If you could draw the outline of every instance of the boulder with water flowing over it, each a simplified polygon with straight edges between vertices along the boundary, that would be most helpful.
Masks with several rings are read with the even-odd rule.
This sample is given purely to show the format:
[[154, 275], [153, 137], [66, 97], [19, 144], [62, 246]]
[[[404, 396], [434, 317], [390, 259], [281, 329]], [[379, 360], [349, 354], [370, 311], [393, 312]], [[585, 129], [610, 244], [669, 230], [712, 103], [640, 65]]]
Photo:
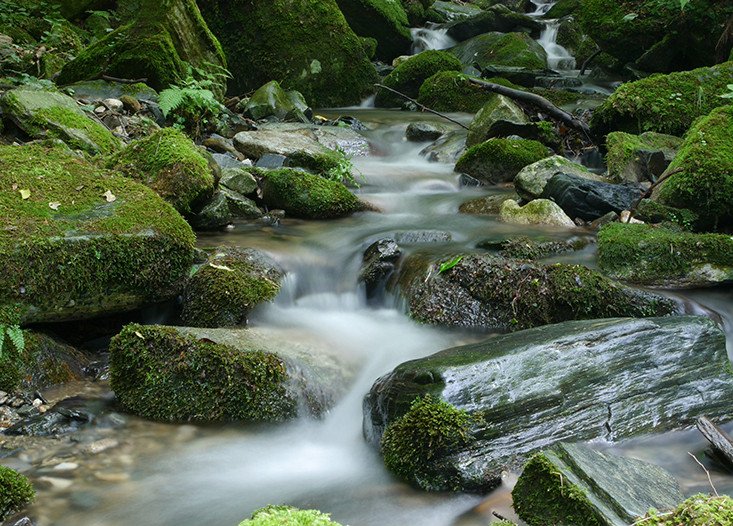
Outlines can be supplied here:
[[111, 386], [123, 410], [151, 419], [170, 422], [255, 421], [281, 421], [298, 416], [320, 416], [330, 409], [344, 393], [355, 372], [354, 366], [323, 345], [313, 346], [303, 334], [297, 340], [285, 337], [282, 330], [252, 329], [201, 329], [180, 327], [146, 326], [130, 324], [114, 337], [110, 345], [110, 366]]
[[532, 33], [536, 38], [544, 27], [542, 23], [536, 19], [513, 11], [501, 3], [490, 7], [481, 13], [468, 18], [451, 22], [447, 26], [449, 36], [459, 41], [464, 41], [476, 36], [492, 32], [509, 33], [524, 30]]
[[445, 350], [428, 357], [404, 363], [376, 381], [364, 401], [364, 431], [369, 442], [379, 444], [386, 429], [407, 414], [415, 400], [430, 396], [467, 412], [470, 419], [465, 444], [456, 450], [439, 451], [422, 464], [423, 472], [445, 480], [445, 486], [470, 491], [485, 491], [499, 484], [502, 469], [519, 467], [531, 455], [558, 442], [597, 439], [616, 440], [693, 425], [695, 418], [703, 413], [717, 420], [729, 419], [728, 401], [733, 393], [733, 383], [725, 343], [725, 335], [710, 318], [699, 316], [676, 316], [659, 318], [570, 321], [490, 338], [481, 342]]
[[448, 254], [438, 258], [428, 252], [416, 252], [403, 259], [389, 286], [394, 293], [405, 298], [410, 316], [420, 322], [451, 327], [471, 327], [506, 331], [517, 330], [574, 319], [607, 318], [621, 316], [645, 317], [666, 315], [677, 311], [673, 301], [660, 295], [636, 290], [613, 281], [598, 272], [579, 265], [557, 264], [546, 265], [519, 260], [510, 260], [486, 254]]
[[376, 54], [377, 59], [388, 61], [408, 52], [412, 40], [409, 29], [407, 14], [399, 0], [335, 0], [349, 25], [358, 36], [377, 39]]
[[281, 282], [285, 274], [283, 269], [273, 260], [263, 253], [253, 249], [242, 249], [235, 247], [218, 247], [209, 257], [186, 281], [183, 291], [181, 320], [186, 325], [200, 327], [220, 327], [245, 325], [248, 314], [259, 304], [274, 299], [280, 289]]
[[597, 451], [584, 446], [562, 442], [532, 457], [526, 465], [512, 492], [513, 505], [521, 519], [531, 525], [558, 524], [594, 524], [606, 526], [628, 526], [651, 509], [671, 509], [684, 499], [677, 482], [673, 475], [658, 466], [639, 460]]
[[610, 212], [619, 213], [624, 210], [629, 210], [635, 202], [639, 200], [643, 193], [640, 187], [631, 183], [625, 184], [614, 184], [587, 179], [576, 175], [558, 172], [547, 181], [542, 193], [542, 198], [554, 200], [571, 218], [579, 218], [585, 221], [592, 221]]

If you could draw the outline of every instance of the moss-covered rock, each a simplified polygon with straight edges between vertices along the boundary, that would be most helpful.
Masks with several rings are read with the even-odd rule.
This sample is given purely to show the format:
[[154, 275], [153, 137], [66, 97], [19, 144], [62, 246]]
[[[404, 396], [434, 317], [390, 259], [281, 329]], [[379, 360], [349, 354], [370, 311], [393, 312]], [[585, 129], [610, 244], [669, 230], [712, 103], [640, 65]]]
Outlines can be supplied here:
[[459, 480], [453, 480], [430, 464], [436, 456], [446, 454], [464, 447], [471, 441], [470, 428], [472, 417], [464, 410], [457, 409], [445, 401], [427, 396], [423, 398], [416, 398], [411, 405], [409, 411], [393, 422], [386, 428], [381, 443], [381, 449], [386, 467], [393, 473], [412, 485], [425, 490], [455, 490]]
[[184, 287], [181, 318], [185, 325], [200, 327], [219, 327], [245, 325], [247, 316], [256, 305], [273, 299], [279, 291], [284, 272], [276, 262], [257, 250], [231, 247], [220, 247], [214, 251], [203, 265], [198, 268], [187, 280]]
[[35, 497], [35, 491], [30, 482], [25, 476], [10, 468], [4, 466], [0, 466], [0, 521], [11, 514], [19, 511], [28, 503], [33, 501]]
[[714, 496], [698, 494], [682, 502], [671, 512], [666, 511], [661, 513], [656, 510], [649, 511], [641, 520], [652, 526], [674, 526], [683, 524], [687, 526], [706, 526], [712, 524], [726, 524], [733, 523], [733, 499], [727, 495]]
[[12, 121], [33, 139], [60, 139], [72, 149], [79, 149], [92, 154], [103, 153], [110, 153], [121, 146], [121, 142], [105, 127], [85, 114], [71, 97], [55, 91], [37, 90], [18, 88], [5, 93], [0, 102], [4, 115]]
[[573, 228], [575, 224], [556, 203], [546, 199], [534, 199], [522, 207], [515, 200], [508, 200], [503, 202], [499, 215], [499, 220], [506, 222], [516, 224], [550, 225]]
[[334, 0], [235, 0], [204, 0], [197, 2], [209, 25], [222, 43], [229, 61], [228, 66], [233, 75], [230, 85], [233, 92], [241, 93], [253, 90], [276, 78], [285, 90], [296, 90], [302, 93], [308, 103], [315, 107], [331, 107], [355, 104], [372, 91], [377, 75], [369, 59], [365, 46], [348, 25]]
[[352, 193], [342, 183], [302, 171], [287, 169], [281, 169], [259, 174], [264, 177], [262, 184], [262, 198], [265, 204], [271, 208], [277, 208], [285, 210], [288, 215], [309, 219], [332, 219], [347, 216], [359, 211], [367, 210], [367, 206]]
[[462, 112], [475, 113], [494, 95], [469, 82], [468, 77], [458, 71], [451, 70], [439, 72], [425, 80], [420, 87], [417, 101], [431, 109], [441, 112]]
[[547, 183], [556, 173], [561, 172], [576, 175], [584, 178], [601, 181], [601, 178], [591, 172], [583, 166], [558, 155], [554, 155], [540, 160], [528, 165], [521, 169], [514, 179], [515, 188], [518, 194], [526, 201], [530, 201], [541, 197]]
[[186, 214], [193, 212], [196, 208], [213, 195], [215, 184], [215, 178], [206, 159], [191, 140], [176, 128], [164, 128], [142, 139], [135, 141], [124, 149], [107, 160], [107, 167], [148, 186], [181, 213]]
[[576, 9], [580, 6], [583, 0], [559, 0], [547, 12], [544, 17], [548, 19], [556, 19], [565, 17], [574, 13]]
[[708, 114], [712, 109], [729, 103], [730, 99], [725, 99], [718, 96], [726, 91], [727, 84], [733, 83], [733, 62], [727, 62], [717, 66], [663, 75], [654, 75], [638, 81], [623, 84], [600, 106], [596, 109], [591, 121], [591, 127], [596, 135], [601, 136], [613, 131], [621, 131], [632, 134], [639, 134], [646, 131], [652, 131], [679, 136], [683, 135], [697, 117]]
[[492, 126], [496, 125], [499, 121], [503, 121], [518, 124], [525, 124], [529, 123], [529, 119], [523, 111], [510, 99], [504, 96], [497, 94], [493, 94], [493, 96], [484, 104], [471, 121], [466, 141], [466, 146], [470, 148], [498, 135], [492, 133]]
[[158, 91], [186, 79], [192, 66], [200, 70], [213, 81], [212, 91], [220, 96], [226, 91], [226, 78], [221, 74], [227, 65], [221, 46], [204, 21], [195, 0], [173, 0], [163, 3], [152, 0], [124, 0], [119, 7], [122, 13], [129, 13], [123, 25], [102, 39], [88, 47], [74, 60], [63, 68], [57, 80], [62, 85], [104, 74], [125, 79], [146, 79], [146, 83]]
[[449, 51], [459, 59], [464, 66], [472, 66], [482, 71], [489, 66], [506, 66], [518, 68], [525, 68], [531, 70], [540, 70], [546, 68], [547, 62], [547, 55], [542, 46], [525, 33], [499, 33], [493, 32], [478, 35], [453, 47]]
[[407, 15], [400, 0], [336, 0], [339, 8], [350, 26], [358, 36], [376, 38], [377, 44], [375, 57], [381, 60], [389, 61], [408, 52], [412, 39], [410, 33]]
[[492, 32], [507, 33], [527, 31], [538, 37], [543, 27], [542, 23], [535, 18], [516, 12], [502, 3], [495, 3], [479, 13], [464, 19], [457, 20], [447, 23], [448, 35], [458, 41], [464, 41], [478, 35]]
[[316, 510], [304, 510], [288, 506], [275, 506], [271, 505], [264, 508], [257, 510], [252, 514], [251, 518], [240, 523], [239, 526], [278, 526], [288, 523], [301, 526], [341, 526], [340, 524], [330, 519], [329, 515]]
[[680, 288], [687, 287], [707, 286], [722, 282], [733, 281], [733, 240], [729, 235], [717, 234], [698, 234], [677, 231], [650, 225], [613, 223], [603, 227], [598, 234], [598, 261], [600, 269], [612, 278], [645, 285]]
[[654, 181], [660, 177], [676, 154], [682, 141], [679, 137], [653, 132], [645, 132], [638, 136], [620, 132], [610, 132], [606, 138], [607, 153], [605, 160], [608, 170], [608, 177], [615, 182], [620, 182], [626, 180], [641, 182], [642, 181]]
[[729, 105], [715, 109], [708, 115], [700, 119], [693, 125], [685, 136], [677, 155], [669, 166], [669, 171], [681, 170], [671, 175], [656, 187], [652, 194], [652, 199], [662, 204], [676, 208], [689, 209], [698, 214], [707, 228], [724, 230], [733, 225], [733, 149], [733, 136], [730, 132], [733, 126], [733, 106]]
[[[426, 79], [441, 71], [461, 71], [462, 67], [459, 61], [452, 55], [444, 51], [428, 50], [420, 53], [399, 64], [382, 82], [387, 87], [395, 90], [415, 99], [419, 94], [420, 87]], [[379, 90], [374, 104], [379, 107], [393, 107], [402, 105], [404, 99], [385, 90]]]
[[21, 308], [21, 323], [90, 318], [104, 313], [134, 309], [145, 303], [167, 299], [178, 294], [193, 257], [194, 234], [176, 211], [146, 187], [127, 178], [106, 172], [65, 151], [34, 146], [0, 146], [4, 179], [9, 183], [0, 190], [0, 207], [3, 218], [0, 233], [0, 252], [3, 262], [0, 273], [0, 304], [18, 304]]
[[609, 279], [598, 272], [579, 265], [556, 264], [552, 265], [532, 264], [519, 260], [508, 260], [487, 254], [469, 255], [450, 255], [438, 259], [428, 254], [418, 252], [407, 257], [402, 264], [399, 273], [389, 284], [391, 289], [405, 298], [410, 316], [419, 322], [454, 327], [478, 327], [503, 330], [516, 330], [576, 319], [609, 318], [619, 316], [643, 317], [664, 315], [676, 312], [675, 302], [660, 295], [638, 291]]
[[456, 164], [455, 171], [467, 174], [489, 184], [497, 184], [512, 181], [519, 171], [526, 166], [549, 156], [547, 149], [543, 144], [537, 141], [520, 139], [516, 140], [496, 138], [469, 148], [461, 157]]
[[709, 66], [726, 57], [716, 59], [716, 44], [724, 30], [724, 24], [733, 11], [733, 5], [717, 0], [701, 0], [681, 10], [679, 2], [660, 2], [652, 0], [632, 0], [622, 3], [612, 0], [588, 0], [580, 3], [574, 14], [581, 24], [585, 32], [606, 51], [624, 63], [636, 61], [645, 53], [665, 42], [665, 60], [646, 61], [644, 65], [647, 71], [662, 72], [691, 69], [702, 66]]
[[308, 106], [300, 93], [296, 91], [286, 91], [281, 88], [278, 82], [273, 80], [269, 82], [255, 91], [244, 106], [243, 111], [246, 115], [256, 120], [271, 116], [281, 119], [289, 118], [305, 122], [309, 122], [305, 114], [308, 110]]

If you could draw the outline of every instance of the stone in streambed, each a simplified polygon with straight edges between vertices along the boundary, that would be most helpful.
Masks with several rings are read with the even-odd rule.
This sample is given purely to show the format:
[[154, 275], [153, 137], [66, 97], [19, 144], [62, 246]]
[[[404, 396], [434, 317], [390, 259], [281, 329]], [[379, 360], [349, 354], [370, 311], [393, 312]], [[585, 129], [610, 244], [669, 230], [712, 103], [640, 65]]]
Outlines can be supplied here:
[[684, 499], [676, 480], [670, 473], [656, 465], [631, 458], [599, 452], [584, 446], [562, 442], [537, 454], [527, 463], [512, 492], [513, 504], [520, 518], [531, 526], [550, 524], [593, 524], [601, 526], [626, 526], [633, 523], [651, 509], [671, 509]]
[[504, 5], [498, 4], [490, 7], [484, 11], [468, 18], [452, 22], [447, 25], [448, 35], [459, 41], [463, 41], [479, 35], [492, 32], [509, 33], [524, 29], [533, 32], [535, 36], [539, 36], [539, 32], [543, 29], [542, 23], [536, 19], [523, 14], [516, 13]]
[[567, 173], [588, 179], [600, 181], [602, 178], [594, 174], [582, 165], [573, 162], [559, 155], [554, 155], [526, 166], [514, 177], [514, 185], [517, 192], [525, 201], [530, 201], [541, 197], [547, 183], [557, 172]]
[[498, 184], [512, 181], [519, 171], [526, 166], [549, 156], [547, 149], [544, 145], [537, 141], [521, 139], [507, 139], [495, 138], [469, 148], [460, 158], [456, 164], [455, 171], [465, 173], [488, 184]]
[[551, 201], [544, 199], [536, 199], [521, 207], [516, 201], [510, 199], [503, 202], [501, 208], [499, 215], [499, 219], [505, 222], [517, 224], [551, 225], [571, 228], [575, 226], [573, 222], [558, 205]]
[[638, 136], [620, 132], [611, 132], [606, 138], [607, 153], [605, 160], [608, 167], [608, 176], [615, 182], [620, 182], [626, 180], [638, 182], [654, 182], [661, 176], [675, 156], [682, 142], [679, 137], [652, 132], [645, 132]]
[[[483, 492], [499, 484], [502, 469], [518, 469], [529, 456], [558, 442], [598, 439], [616, 440], [690, 426], [701, 413], [721, 421], [729, 419], [727, 401], [733, 393], [733, 385], [723, 332], [711, 319], [701, 316], [674, 316], [661, 318], [570, 321], [491, 338], [478, 343], [448, 349], [425, 358], [405, 362], [376, 381], [364, 401], [364, 427], [367, 440], [378, 445], [386, 429], [407, 414], [415, 400], [430, 396], [467, 412], [470, 418], [465, 443], [456, 449], [438, 450], [422, 461], [422, 470], [435, 480], [446, 480], [446, 488]], [[411, 482], [421, 486], [420, 479]]]

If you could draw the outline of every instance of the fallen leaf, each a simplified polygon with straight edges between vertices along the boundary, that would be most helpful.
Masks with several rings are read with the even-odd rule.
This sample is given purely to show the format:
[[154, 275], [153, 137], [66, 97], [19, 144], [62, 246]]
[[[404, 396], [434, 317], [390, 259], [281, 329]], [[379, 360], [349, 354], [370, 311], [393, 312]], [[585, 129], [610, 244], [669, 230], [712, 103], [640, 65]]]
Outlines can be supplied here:
[[138, 331], [135, 331], [134, 334], [141, 339], [144, 339], [143, 335]]
[[22, 199], [25, 200], [29, 198], [30, 196], [30, 190], [26, 189], [20, 189], [19, 192], [21, 196]]
[[103, 195], [105, 198], [107, 202], [112, 202], [116, 200], [117, 199], [115, 195], [109, 190], [106, 190]]
[[52, 210], [58, 210], [61, 204], [60, 202], [49, 202], [48, 205]]
[[227, 266], [210, 263], [209, 266], [213, 267], [214, 268], [231, 272], [233, 272], [233, 270]]
[[84, 185], [81, 185], [75, 188], [76, 191], [81, 191], [84, 187]]
[[15, 183], [13, 183], [11, 187], [13, 191], [18, 189], [18, 185]]

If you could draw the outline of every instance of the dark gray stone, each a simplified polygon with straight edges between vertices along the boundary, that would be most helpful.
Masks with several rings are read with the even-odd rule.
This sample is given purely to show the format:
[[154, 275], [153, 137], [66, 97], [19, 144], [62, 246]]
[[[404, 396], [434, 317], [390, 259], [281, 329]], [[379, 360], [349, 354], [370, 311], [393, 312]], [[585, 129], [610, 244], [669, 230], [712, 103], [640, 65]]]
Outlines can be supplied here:
[[266, 153], [256, 162], [255, 166], [259, 168], [272, 169], [277, 169], [283, 167], [287, 157], [283, 155], [268, 153]]
[[394, 271], [397, 263], [402, 253], [398, 245], [395, 240], [387, 238], [379, 240], [368, 247], [363, 256], [363, 260], [358, 280], [361, 283], [365, 286], [367, 300], [371, 302], [375, 302], [383, 296], [385, 284]]
[[520, 31], [530, 32], [534, 37], [538, 37], [544, 26], [541, 22], [531, 17], [513, 12], [504, 5], [499, 4], [490, 7], [482, 13], [469, 18], [452, 22], [447, 25], [449, 36], [460, 42], [481, 34], [492, 32], [506, 33]]

